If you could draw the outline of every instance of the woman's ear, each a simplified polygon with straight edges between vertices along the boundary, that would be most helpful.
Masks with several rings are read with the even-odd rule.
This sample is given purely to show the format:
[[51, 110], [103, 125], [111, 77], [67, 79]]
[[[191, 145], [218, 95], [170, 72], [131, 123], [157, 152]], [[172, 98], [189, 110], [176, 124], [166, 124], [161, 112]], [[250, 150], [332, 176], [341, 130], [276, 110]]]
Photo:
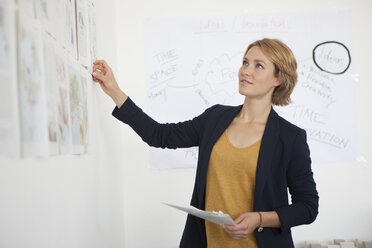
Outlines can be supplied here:
[[283, 80], [280, 76], [277, 76], [274, 83], [274, 86], [280, 86], [282, 84]]

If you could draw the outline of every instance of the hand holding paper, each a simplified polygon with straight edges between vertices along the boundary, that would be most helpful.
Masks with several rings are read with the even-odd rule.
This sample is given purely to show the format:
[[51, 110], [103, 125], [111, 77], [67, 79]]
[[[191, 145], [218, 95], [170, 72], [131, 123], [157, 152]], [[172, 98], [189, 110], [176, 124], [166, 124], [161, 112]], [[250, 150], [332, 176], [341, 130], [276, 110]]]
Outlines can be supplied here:
[[166, 203], [162, 203], [164, 204], [188, 213], [195, 216], [209, 221], [217, 224], [224, 225], [224, 224], [231, 225], [235, 226], [236, 225], [232, 218], [227, 214], [222, 213], [221, 211], [217, 212], [211, 211], [213, 212], [208, 211], [204, 211], [199, 209], [192, 206], [182, 207], [184, 206], [178, 206]]

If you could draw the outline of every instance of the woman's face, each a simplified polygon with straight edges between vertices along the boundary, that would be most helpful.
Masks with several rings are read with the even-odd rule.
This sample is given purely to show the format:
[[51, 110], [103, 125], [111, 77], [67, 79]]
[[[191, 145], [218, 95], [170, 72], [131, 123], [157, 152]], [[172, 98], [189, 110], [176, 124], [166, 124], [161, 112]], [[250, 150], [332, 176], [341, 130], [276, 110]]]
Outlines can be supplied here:
[[242, 65], [239, 71], [239, 93], [251, 99], [261, 99], [267, 97], [271, 98], [271, 96], [276, 86], [280, 85], [281, 82], [279, 78], [274, 76], [274, 72], [275, 68], [274, 64], [265, 56], [259, 47], [255, 46], [249, 49], [247, 53], [243, 59]]

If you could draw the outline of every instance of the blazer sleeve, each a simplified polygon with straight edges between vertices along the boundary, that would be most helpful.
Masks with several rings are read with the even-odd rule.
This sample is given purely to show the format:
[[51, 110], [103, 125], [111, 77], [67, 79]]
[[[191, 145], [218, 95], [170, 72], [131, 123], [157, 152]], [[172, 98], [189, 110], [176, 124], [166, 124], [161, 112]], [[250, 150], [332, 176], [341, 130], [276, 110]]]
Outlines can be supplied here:
[[144, 112], [129, 98], [128, 98], [120, 108], [115, 107], [112, 113], [112, 115], [121, 121], [127, 124], [149, 145], [155, 147], [176, 149], [177, 148], [183, 148], [197, 146], [199, 145], [200, 138], [203, 127], [203, 123], [207, 117], [209, 110], [208, 109], [202, 114], [190, 120], [177, 123], [169, 123], [161, 124], [154, 120]]
[[287, 180], [289, 191], [291, 195], [292, 204], [278, 209], [276, 210], [282, 225], [282, 231], [284, 232], [288, 231], [291, 227], [303, 224], [310, 224], [315, 220], [318, 213], [319, 198], [315, 182], [313, 178], [313, 173], [311, 169], [311, 164], [310, 153], [306, 138], [306, 132], [302, 129], [297, 135], [292, 149], [292, 157], [287, 170]]

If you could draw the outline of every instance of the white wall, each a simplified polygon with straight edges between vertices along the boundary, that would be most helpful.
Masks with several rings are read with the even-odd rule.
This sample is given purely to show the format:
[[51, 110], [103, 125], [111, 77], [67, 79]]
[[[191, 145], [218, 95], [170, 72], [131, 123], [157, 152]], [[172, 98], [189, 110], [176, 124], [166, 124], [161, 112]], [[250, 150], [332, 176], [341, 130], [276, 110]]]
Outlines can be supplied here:
[[[89, 97], [89, 154], [78, 156], [71, 155], [42, 158], [17, 159], [0, 157], [0, 248], [19, 248], [24, 247], [51, 248], [64, 247], [75, 248], [124, 247], [123, 184], [122, 176], [123, 168], [120, 145], [117, 141], [115, 132], [121, 129], [110, 115], [112, 104], [100, 91], [98, 85], [94, 85], [92, 93]], [[99, 53], [107, 59], [115, 69], [116, 64], [115, 0], [96, 0], [98, 47]]]
[[[312, 164], [320, 196], [320, 213], [315, 223], [309, 226], [303, 226], [292, 229], [296, 245], [301, 248], [304, 240], [317, 240], [324, 241], [335, 238], [372, 238], [372, 199], [367, 192], [372, 188], [372, 161], [370, 141], [372, 134], [369, 128], [372, 124], [372, 118], [370, 114], [372, 85], [370, 81], [370, 65], [372, 37], [370, 25], [371, 21], [372, 2], [365, 0], [348, 1], [344, 0], [322, 0], [304, 1], [286, 0], [280, 1], [268, 0], [264, 1], [242, 0], [190, 0], [186, 1], [174, 0], [159, 0], [155, 1], [141, 0], [134, 1], [117, 0], [117, 42], [118, 68], [115, 72], [122, 89], [140, 106], [146, 111], [146, 92], [144, 50], [144, 20], [149, 17], [201, 16], [207, 14], [233, 14], [245, 12], [295, 11], [345, 9], [351, 9], [353, 22], [353, 60], [355, 72], [360, 75], [357, 84], [357, 118], [361, 153], [367, 159], [367, 163], [339, 164]], [[163, 205], [159, 202], [189, 203], [193, 186], [195, 173], [195, 169], [163, 171], [153, 171], [148, 168], [149, 160], [148, 146], [126, 126], [122, 125], [118, 138], [123, 141], [120, 155], [123, 159], [124, 181], [125, 247], [177, 247], [184, 227], [186, 215]]]

